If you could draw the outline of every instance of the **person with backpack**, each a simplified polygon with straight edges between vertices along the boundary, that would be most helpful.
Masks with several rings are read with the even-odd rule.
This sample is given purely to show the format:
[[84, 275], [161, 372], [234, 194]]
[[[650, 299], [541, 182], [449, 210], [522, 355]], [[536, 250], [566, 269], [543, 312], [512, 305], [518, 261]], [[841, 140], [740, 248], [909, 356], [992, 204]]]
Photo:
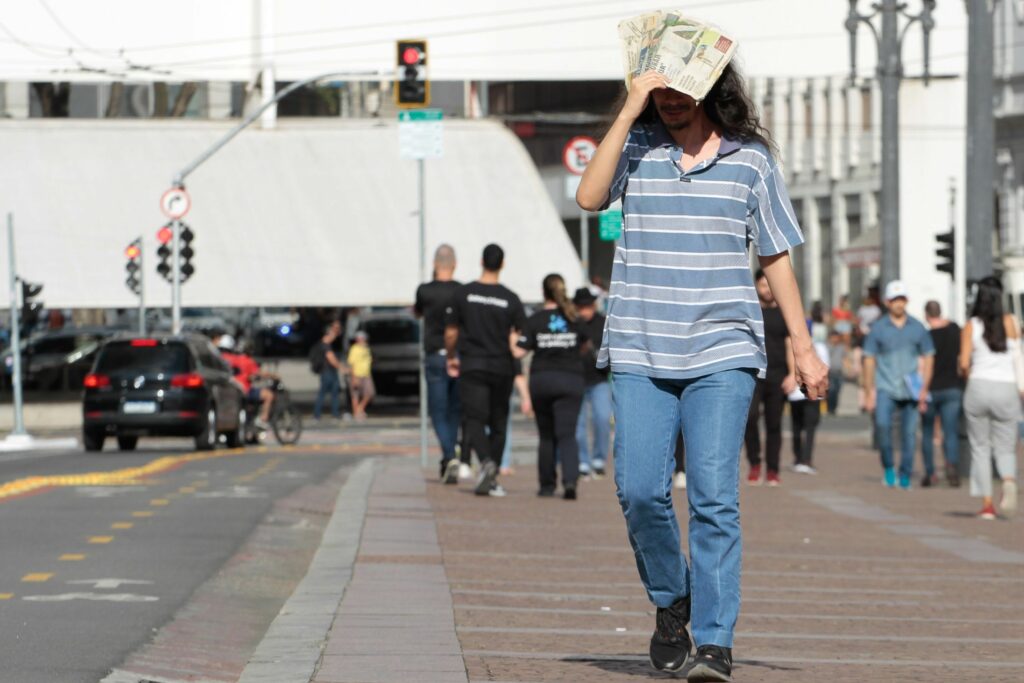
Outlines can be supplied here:
[[330, 323], [323, 337], [311, 350], [309, 356], [311, 371], [320, 377], [319, 389], [314, 404], [314, 419], [318, 422], [321, 418], [324, 401], [329, 395], [331, 403], [331, 414], [336, 419], [340, 419], [341, 415], [340, 399], [341, 391], [339, 373], [344, 367], [335, 354], [333, 347], [341, 332], [341, 323], [336, 320]]

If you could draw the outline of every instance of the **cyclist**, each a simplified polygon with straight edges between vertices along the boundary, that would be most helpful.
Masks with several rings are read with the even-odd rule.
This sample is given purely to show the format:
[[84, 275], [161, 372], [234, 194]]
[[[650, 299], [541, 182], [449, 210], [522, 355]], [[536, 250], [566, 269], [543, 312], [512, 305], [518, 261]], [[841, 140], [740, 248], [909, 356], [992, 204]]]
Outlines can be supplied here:
[[247, 403], [260, 405], [259, 413], [255, 421], [256, 427], [265, 430], [270, 428], [270, 412], [274, 397], [274, 392], [268, 387], [259, 387], [253, 386], [253, 382], [262, 379], [277, 379], [276, 375], [262, 370], [259, 363], [250, 355], [243, 350], [236, 350], [236, 342], [230, 334], [221, 334], [214, 339], [215, 344], [224, 359], [232, 368], [236, 379], [242, 387]]

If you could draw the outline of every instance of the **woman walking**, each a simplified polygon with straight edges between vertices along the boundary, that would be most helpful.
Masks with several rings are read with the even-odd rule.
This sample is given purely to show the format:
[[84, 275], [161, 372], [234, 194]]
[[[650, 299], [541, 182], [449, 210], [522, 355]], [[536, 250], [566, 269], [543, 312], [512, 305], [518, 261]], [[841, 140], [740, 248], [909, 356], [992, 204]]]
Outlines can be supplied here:
[[539, 496], [549, 497], [554, 495], [557, 483], [555, 456], [557, 452], [562, 468], [563, 497], [567, 500], [576, 500], [576, 488], [579, 471], [578, 446], [576, 439], [576, 427], [584, 392], [583, 366], [580, 359], [586, 340], [577, 322], [576, 311], [566, 295], [565, 283], [560, 275], [552, 274], [543, 279], [544, 307], [528, 318], [513, 354], [520, 358], [533, 351], [529, 380], [530, 396], [540, 439], [538, 454]]
[[967, 382], [964, 404], [971, 455], [970, 487], [972, 496], [982, 498], [983, 506], [977, 517], [991, 521], [998, 515], [993, 504], [992, 463], [993, 457], [1003, 484], [999, 511], [1007, 516], [1013, 515], [1017, 506], [1016, 459], [1017, 424], [1021, 417], [1021, 405], [1017, 387], [1014, 355], [1020, 353], [1017, 327], [1013, 315], [1003, 313], [1001, 282], [990, 275], [979, 282], [972, 316], [962, 331], [960, 365]]

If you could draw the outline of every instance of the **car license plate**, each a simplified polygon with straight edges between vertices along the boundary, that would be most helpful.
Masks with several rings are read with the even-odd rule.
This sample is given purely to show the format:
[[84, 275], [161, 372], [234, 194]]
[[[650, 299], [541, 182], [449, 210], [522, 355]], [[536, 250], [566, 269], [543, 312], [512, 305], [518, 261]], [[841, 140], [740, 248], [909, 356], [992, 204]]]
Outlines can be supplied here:
[[153, 414], [157, 412], [157, 404], [153, 401], [126, 401], [123, 405], [123, 412], [126, 414]]

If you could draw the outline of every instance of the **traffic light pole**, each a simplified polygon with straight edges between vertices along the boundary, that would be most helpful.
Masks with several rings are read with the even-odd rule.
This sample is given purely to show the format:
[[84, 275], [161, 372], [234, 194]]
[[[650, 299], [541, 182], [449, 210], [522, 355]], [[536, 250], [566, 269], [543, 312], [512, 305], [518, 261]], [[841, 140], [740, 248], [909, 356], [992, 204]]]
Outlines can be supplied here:
[[184, 180], [201, 165], [225, 146], [236, 136], [246, 128], [260, 118], [263, 113], [296, 90], [321, 80], [340, 77], [370, 77], [387, 75], [382, 71], [333, 71], [295, 82], [276, 93], [274, 97], [265, 102], [223, 136], [195, 159], [176, 174], [172, 182], [174, 187], [184, 187]]
[[139, 290], [138, 294], [139, 300], [139, 332], [140, 336], [146, 336], [145, 303], [144, 294], [145, 296], [145, 276], [144, 263], [145, 263], [142, 237], [140, 236], [138, 240], [139, 248], [138, 262], [139, 266]]
[[16, 267], [13, 213], [7, 213], [7, 228], [9, 263], [10, 306], [11, 328], [12, 386], [14, 418], [14, 423], [11, 436], [20, 437], [28, 437], [24, 426], [22, 384], [22, 377], [18, 296], [19, 285]]
[[[426, 468], [428, 464], [427, 407], [427, 387], [425, 375], [425, 317], [420, 324], [420, 418], [420, 451], [421, 467]], [[418, 216], [419, 238], [419, 282], [426, 282], [426, 258], [425, 205], [425, 174], [424, 161], [421, 157], [417, 160], [418, 182]]]
[[171, 274], [172, 292], [172, 334], [177, 335], [181, 333], [181, 280], [180, 245], [181, 223], [178, 219], [172, 222], [172, 253], [171, 258], [172, 270]]

